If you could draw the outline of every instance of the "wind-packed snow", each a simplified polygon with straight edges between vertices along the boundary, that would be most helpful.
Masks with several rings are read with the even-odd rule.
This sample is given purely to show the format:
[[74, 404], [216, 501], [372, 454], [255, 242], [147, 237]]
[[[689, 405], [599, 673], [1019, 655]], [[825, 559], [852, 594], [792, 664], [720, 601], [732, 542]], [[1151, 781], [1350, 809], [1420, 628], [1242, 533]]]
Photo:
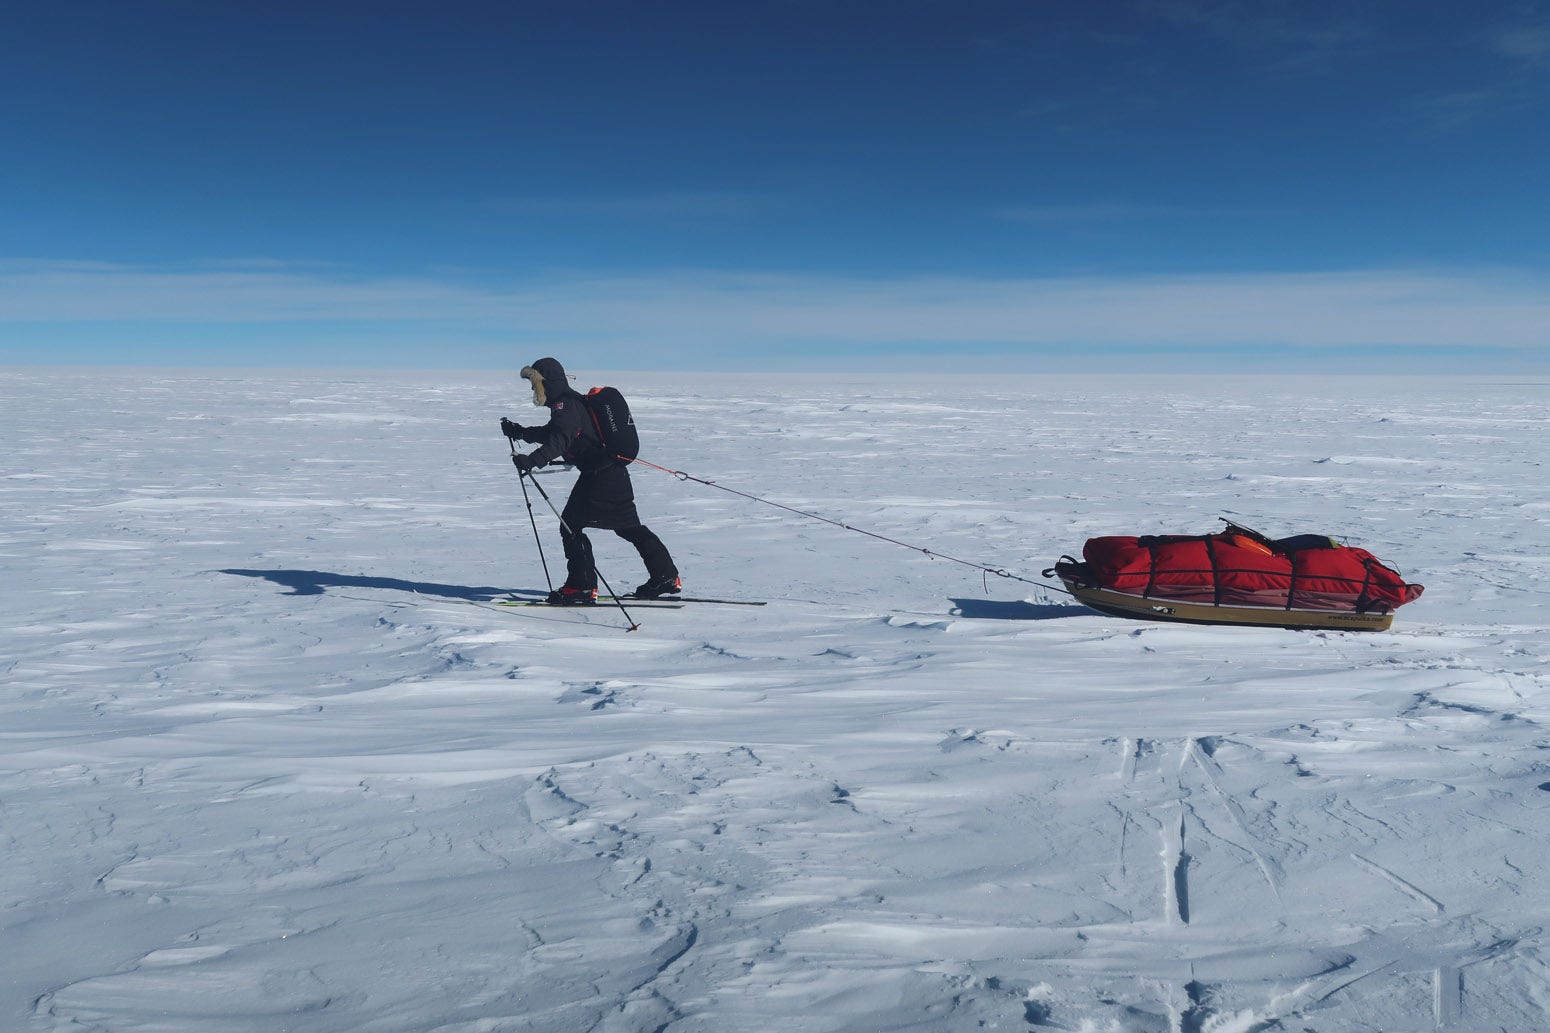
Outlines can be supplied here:
[[[1420, 379], [595, 375], [632, 399], [648, 460], [878, 533], [1030, 578], [1095, 534], [1210, 532], [1224, 515], [1271, 534], [1345, 535], [1428, 588], [1383, 634], [1145, 624], [1091, 613], [1057, 592], [973, 570], [648, 469], [634, 472], [642, 515], [676, 554], [689, 594], [768, 600], [770, 605], [636, 609], [634, 634], [616, 608], [583, 612], [493, 605], [547, 587], [498, 417], [540, 422], [513, 370], [489, 375], [27, 370], [0, 371], [0, 619], [0, 907], [0, 1029], [64, 1033], [403, 1033], [1071, 1030], [1204, 1032], [1542, 1029], [1550, 1006], [1550, 733], [1550, 502], [1543, 379]], [[602, 573], [621, 591], [644, 575], [628, 544], [594, 531]], [[554, 515], [532, 498], [551, 570], [561, 570]], [[560, 504], [573, 475], [546, 471], [537, 480]]]

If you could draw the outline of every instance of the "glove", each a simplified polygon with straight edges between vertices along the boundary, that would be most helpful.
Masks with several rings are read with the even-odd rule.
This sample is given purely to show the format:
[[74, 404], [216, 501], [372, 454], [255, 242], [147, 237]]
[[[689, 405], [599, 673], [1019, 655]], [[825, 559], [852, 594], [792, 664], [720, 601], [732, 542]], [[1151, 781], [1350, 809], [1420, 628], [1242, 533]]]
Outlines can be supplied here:
[[510, 439], [517, 439], [521, 434], [524, 428], [520, 424], [503, 417], [501, 420], [501, 429], [504, 435]]
[[532, 456], [525, 454], [513, 454], [512, 459], [513, 463], [520, 475], [526, 475], [538, 465], [534, 460]]

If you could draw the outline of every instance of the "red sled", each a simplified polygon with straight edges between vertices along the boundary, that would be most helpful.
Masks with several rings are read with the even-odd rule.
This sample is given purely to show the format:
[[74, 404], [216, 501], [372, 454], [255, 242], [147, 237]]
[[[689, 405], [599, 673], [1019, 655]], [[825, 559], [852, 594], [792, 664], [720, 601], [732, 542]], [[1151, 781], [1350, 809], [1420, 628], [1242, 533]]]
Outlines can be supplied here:
[[1124, 617], [1192, 623], [1383, 631], [1391, 627], [1394, 609], [1420, 597], [1424, 586], [1406, 583], [1398, 572], [1363, 549], [1341, 544], [1326, 536], [1308, 534], [1275, 540], [1230, 521], [1225, 531], [1207, 535], [1113, 536], [1088, 539], [1080, 562], [1066, 555], [1044, 574], [1058, 576], [1075, 598], [1102, 612]]

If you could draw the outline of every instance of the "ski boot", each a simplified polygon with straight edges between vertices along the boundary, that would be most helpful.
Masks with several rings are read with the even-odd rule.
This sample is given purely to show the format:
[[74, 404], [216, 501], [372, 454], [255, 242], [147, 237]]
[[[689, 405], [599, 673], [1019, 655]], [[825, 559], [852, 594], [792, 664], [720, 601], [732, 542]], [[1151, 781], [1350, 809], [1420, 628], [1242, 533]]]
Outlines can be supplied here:
[[636, 598], [645, 599], [653, 599], [673, 595], [678, 595], [681, 591], [681, 578], [676, 573], [668, 575], [661, 575], [652, 577], [635, 589], [633, 594]]
[[551, 592], [545, 601], [550, 605], [559, 606], [591, 606], [596, 604], [597, 594], [597, 588], [581, 588], [567, 584]]

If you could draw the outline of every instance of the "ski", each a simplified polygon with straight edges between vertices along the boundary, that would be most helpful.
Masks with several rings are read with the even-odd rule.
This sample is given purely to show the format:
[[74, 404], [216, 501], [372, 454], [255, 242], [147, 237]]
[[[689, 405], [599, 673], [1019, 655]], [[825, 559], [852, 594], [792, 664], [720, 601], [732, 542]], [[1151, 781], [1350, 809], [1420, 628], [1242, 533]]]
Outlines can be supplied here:
[[[582, 605], [550, 603], [545, 600], [496, 600], [497, 605], [513, 607], [539, 607], [585, 611], [594, 611], [604, 604], [614, 602], [614, 598], [601, 596], [595, 605]], [[626, 597], [624, 601], [633, 603], [636, 607], [647, 608], [682, 608], [681, 604], [647, 600], [635, 601]]]
[[657, 602], [688, 603], [760, 606], [767, 605], [767, 601], [741, 600], [673, 595], [665, 595], [658, 597], [641, 597], [631, 594], [617, 597], [599, 596], [599, 602], [617, 599], [625, 602], [648, 603]]

